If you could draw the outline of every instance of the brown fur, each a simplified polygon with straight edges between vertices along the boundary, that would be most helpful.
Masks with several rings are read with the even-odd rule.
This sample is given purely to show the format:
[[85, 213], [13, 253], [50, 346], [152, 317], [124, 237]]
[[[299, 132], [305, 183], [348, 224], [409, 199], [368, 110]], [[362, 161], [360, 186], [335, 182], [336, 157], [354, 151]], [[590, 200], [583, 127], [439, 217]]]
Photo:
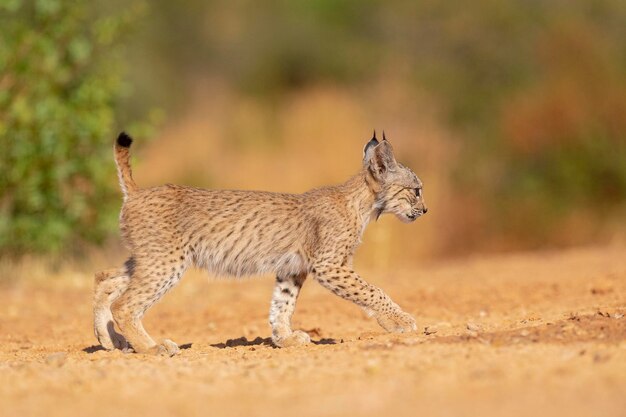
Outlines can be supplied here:
[[[270, 313], [272, 339], [278, 347], [307, 343], [311, 340], [306, 333], [292, 330], [290, 323], [299, 291], [308, 274], [334, 293], [357, 304], [376, 319], [385, 330], [399, 332], [415, 330], [415, 321], [380, 289], [365, 282], [352, 268], [352, 258], [368, 222], [384, 213], [392, 213], [405, 222], [411, 222], [427, 211], [421, 193], [422, 183], [412, 171], [396, 162], [389, 142], [372, 139], [364, 148], [363, 169], [343, 184], [316, 189], [302, 194], [288, 194], [252, 191], [210, 190], [172, 185], [139, 190], [132, 179], [128, 151], [131, 139], [121, 134], [115, 146], [115, 155], [124, 201], [120, 217], [121, 236], [132, 254], [123, 267], [98, 273], [95, 282], [94, 323], [96, 335], [106, 349], [128, 349], [127, 340], [137, 352], [155, 351], [173, 355], [178, 351], [177, 345], [168, 339], [156, 344], [143, 328], [141, 320], [145, 312], [179, 281], [188, 267], [195, 266], [221, 275], [242, 276], [272, 272], [277, 275]], [[117, 324], [122, 334], [115, 332], [113, 322]]]

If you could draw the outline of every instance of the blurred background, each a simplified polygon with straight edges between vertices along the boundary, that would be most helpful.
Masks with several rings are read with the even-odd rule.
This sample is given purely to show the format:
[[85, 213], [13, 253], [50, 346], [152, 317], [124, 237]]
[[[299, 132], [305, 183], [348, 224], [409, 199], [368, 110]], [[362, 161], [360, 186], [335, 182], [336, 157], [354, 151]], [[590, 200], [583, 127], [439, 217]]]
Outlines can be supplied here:
[[572, 0], [502, 2], [493, 0], [459, 1], [300, 0], [254, 1], [151, 1], [1, 0], [0, 11], [0, 256], [7, 260], [39, 255], [56, 259], [83, 258], [103, 250], [122, 251], [117, 230], [117, 216], [121, 202], [112, 155], [112, 142], [121, 129], [135, 137], [133, 170], [140, 187], [168, 182], [206, 187], [299, 192], [318, 186], [342, 182], [360, 169], [362, 149], [374, 128], [385, 131], [399, 159], [422, 178], [429, 215], [408, 226], [389, 216], [368, 227], [357, 261], [373, 268], [469, 254], [553, 248], [625, 241], [626, 231], [626, 2], [619, 0]]

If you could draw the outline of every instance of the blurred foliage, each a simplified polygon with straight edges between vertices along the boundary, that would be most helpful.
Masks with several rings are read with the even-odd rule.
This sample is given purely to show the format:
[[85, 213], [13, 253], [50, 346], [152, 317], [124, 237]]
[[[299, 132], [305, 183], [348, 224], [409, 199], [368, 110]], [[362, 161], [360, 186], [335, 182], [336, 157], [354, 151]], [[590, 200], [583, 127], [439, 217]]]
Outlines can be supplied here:
[[0, 5], [0, 170], [0, 252], [17, 254], [26, 251], [58, 252], [62, 249], [78, 250], [85, 241], [101, 241], [114, 228], [118, 204], [113, 184], [112, 143], [119, 118], [115, 108], [125, 89], [123, 82], [119, 38], [141, 11], [138, 4], [115, 16], [103, 15], [80, 0], [5, 0]]
[[455, 48], [443, 48], [455, 52], [440, 68], [441, 82], [453, 86], [452, 90], [442, 89], [454, 124], [462, 129], [466, 152], [456, 172], [459, 190], [471, 190], [479, 196], [491, 216], [479, 239], [484, 239], [488, 233], [511, 236], [532, 245], [548, 242], [552, 233], [571, 212], [582, 212], [594, 216], [598, 224], [608, 215], [626, 216], [626, 57], [626, 3], [607, 0], [592, 2], [558, 2], [498, 3], [485, 1], [466, 18], [465, 24], [475, 29], [462, 31], [466, 34]]

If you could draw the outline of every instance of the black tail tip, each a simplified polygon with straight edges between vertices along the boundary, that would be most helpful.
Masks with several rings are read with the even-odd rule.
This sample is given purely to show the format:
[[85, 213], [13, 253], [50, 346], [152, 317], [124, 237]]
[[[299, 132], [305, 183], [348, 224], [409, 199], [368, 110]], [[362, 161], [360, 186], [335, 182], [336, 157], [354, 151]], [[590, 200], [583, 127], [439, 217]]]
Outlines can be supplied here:
[[117, 144], [122, 147], [127, 148], [131, 146], [133, 140], [132, 139], [129, 135], [124, 132], [121, 132], [118, 137], [117, 140]]

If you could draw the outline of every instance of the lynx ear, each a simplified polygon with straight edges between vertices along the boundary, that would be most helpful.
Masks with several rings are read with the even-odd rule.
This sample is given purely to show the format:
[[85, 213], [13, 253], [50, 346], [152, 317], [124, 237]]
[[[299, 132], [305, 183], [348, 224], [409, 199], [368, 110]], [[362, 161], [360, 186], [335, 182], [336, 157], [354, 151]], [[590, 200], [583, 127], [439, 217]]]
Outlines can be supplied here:
[[364, 164], [367, 164], [371, 159], [373, 155], [374, 151], [374, 149], [379, 143], [376, 137], [376, 131], [374, 130], [373, 136], [371, 140], [366, 144], [363, 150], [363, 160]]
[[388, 141], [384, 140], [378, 144], [375, 148], [372, 149], [372, 155], [371, 160], [369, 160], [368, 168], [374, 177], [375, 178], [380, 181], [391, 171], [395, 171], [397, 167], [397, 163], [393, 154], [393, 149]]

